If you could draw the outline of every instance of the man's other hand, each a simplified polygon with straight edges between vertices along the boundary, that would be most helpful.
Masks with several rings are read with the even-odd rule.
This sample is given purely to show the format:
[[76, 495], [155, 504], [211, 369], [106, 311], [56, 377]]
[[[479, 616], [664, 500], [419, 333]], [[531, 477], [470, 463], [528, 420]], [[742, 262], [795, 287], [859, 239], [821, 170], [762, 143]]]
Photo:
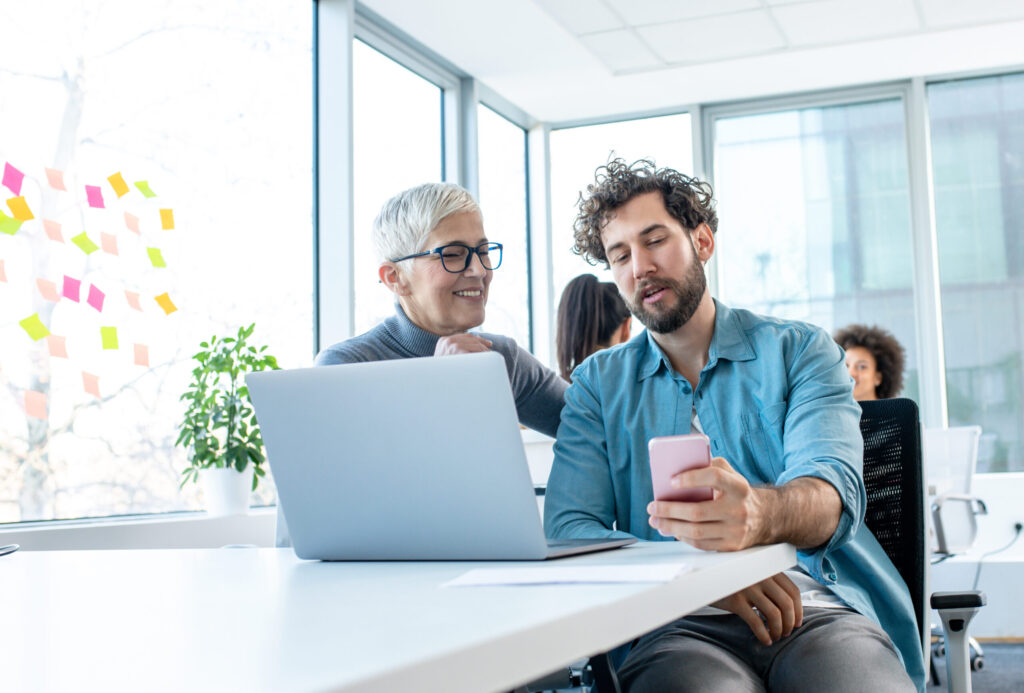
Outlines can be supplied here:
[[460, 333], [439, 338], [436, 345], [434, 355], [439, 356], [483, 352], [489, 351], [492, 345], [491, 341], [470, 333]]
[[789, 635], [802, 624], [803, 611], [799, 590], [791, 580], [782, 572], [774, 576], [712, 604], [712, 606], [734, 613], [744, 620], [761, 643], [768, 646]]

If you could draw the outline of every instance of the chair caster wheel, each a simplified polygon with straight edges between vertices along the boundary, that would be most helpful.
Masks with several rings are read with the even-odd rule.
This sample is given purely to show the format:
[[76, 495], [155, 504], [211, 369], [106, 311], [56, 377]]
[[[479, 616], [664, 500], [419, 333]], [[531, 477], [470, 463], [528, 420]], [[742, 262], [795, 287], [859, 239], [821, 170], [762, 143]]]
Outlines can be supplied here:
[[970, 667], [972, 671], [979, 671], [984, 668], [984, 656], [975, 656], [970, 659]]

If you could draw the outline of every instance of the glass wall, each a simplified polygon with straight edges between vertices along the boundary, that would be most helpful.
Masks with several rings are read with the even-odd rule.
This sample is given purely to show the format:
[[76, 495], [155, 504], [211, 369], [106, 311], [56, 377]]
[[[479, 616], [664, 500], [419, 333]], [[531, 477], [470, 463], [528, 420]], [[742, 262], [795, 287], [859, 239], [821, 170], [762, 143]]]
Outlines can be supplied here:
[[[255, 338], [286, 367], [309, 365], [313, 347], [312, 158], [312, 5], [306, 0], [228, 1], [183, 8], [180, 3], [109, 0], [101, 4], [56, 0], [44, 3], [4, 3], [0, 15], [5, 37], [0, 43], [0, 156], [4, 168], [0, 247], [0, 522], [198, 509], [196, 486], [179, 487], [185, 452], [174, 447], [186, 387], [199, 341], [256, 322]], [[266, 482], [255, 502], [273, 502], [273, 486]]]
[[935, 215], [945, 350], [949, 425], [982, 425], [983, 435], [979, 450], [978, 471], [1024, 471], [1024, 407], [1021, 402], [1024, 391], [1024, 211], [1024, 74], [936, 83], [927, 88], [933, 166]]

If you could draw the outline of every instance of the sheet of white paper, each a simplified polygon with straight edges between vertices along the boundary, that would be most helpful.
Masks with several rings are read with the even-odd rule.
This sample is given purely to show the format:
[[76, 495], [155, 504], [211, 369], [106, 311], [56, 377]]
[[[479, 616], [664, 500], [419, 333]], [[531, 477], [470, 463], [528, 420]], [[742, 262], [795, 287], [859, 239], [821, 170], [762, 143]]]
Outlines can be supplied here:
[[443, 583], [441, 587], [454, 587], [508, 585], [631, 583], [668, 582], [691, 568], [685, 563], [676, 563], [582, 566], [567, 566], [549, 565], [534, 567], [520, 567], [485, 569], [473, 569], [448, 582]]

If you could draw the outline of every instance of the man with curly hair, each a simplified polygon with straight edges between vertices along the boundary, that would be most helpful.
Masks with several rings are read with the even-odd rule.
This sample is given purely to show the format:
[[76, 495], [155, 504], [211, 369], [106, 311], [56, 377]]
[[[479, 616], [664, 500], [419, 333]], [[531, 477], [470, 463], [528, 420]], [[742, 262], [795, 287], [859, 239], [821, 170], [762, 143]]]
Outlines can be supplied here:
[[[592, 263], [606, 263], [632, 313], [648, 328], [625, 344], [596, 353], [575, 370], [563, 410], [545, 502], [545, 527], [550, 536], [573, 538], [633, 535], [646, 540], [680, 540], [705, 550], [732, 550], [785, 541], [798, 547], [798, 566], [639, 638], [618, 671], [629, 691], [923, 691], [924, 661], [912, 603], [902, 579], [863, 522], [865, 499], [859, 417], [840, 349], [825, 331], [808, 324], [764, 317], [718, 303], [709, 294], [703, 266], [713, 255], [718, 222], [710, 185], [644, 160], [630, 165], [618, 158], [598, 169], [596, 180], [580, 198], [574, 249]], [[683, 472], [672, 479], [679, 488], [712, 486], [714, 500], [695, 502], [654, 501], [647, 452], [650, 437], [693, 433], [707, 434], [714, 459], [710, 467]]]

